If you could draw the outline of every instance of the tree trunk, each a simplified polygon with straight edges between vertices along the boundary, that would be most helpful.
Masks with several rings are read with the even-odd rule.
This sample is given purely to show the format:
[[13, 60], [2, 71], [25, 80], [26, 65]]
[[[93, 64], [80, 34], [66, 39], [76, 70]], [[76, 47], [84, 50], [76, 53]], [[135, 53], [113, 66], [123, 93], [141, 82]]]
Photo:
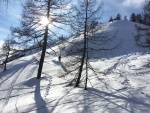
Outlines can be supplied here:
[[[86, 41], [84, 41], [84, 47], [83, 54], [80, 67], [79, 70], [79, 74], [77, 80], [75, 84], [75, 87], [78, 87], [80, 82], [80, 80], [82, 73], [84, 63], [86, 51]], [[83, 39], [86, 40], [86, 38]]]
[[6, 71], [7, 67], [8, 66], [6, 66], [8, 61], [9, 51], [6, 56], [6, 60], [4, 62], [4, 70], [2, 71]]
[[88, 59], [86, 59], [86, 76], [85, 81], [85, 85], [84, 89], [86, 90], [87, 89], [87, 85], [88, 75]]
[[86, 13], [85, 11], [86, 15], [85, 19], [84, 32], [84, 43], [83, 54], [80, 67], [79, 70], [79, 74], [77, 80], [75, 84], [75, 87], [78, 87], [80, 82], [80, 80], [82, 73], [83, 68], [86, 55], [86, 45], [87, 41], [86, 43], [87, 31], [87, 18], [88, 20], [87, 16], [88, 6], [88, 0], [86, 3]]
[[47, 44], [48, 30], [48, 25], [45, 30], [44, 39], [43, 47], [41, 56], [39, 64], [38, 72], [37, 77], [37, 79], [40, 79], [41, 77], [42, 70], [45, 56], [46, 48]]
[[[88, 53], [88, 38], [86, 38], [86, 44], [87, 42], [86, 47], [86, 72], [85, 85], [84, 89], [86, 90], [87, 89], [87, 85], [88, 75], [88, 58], [89, 60]], [[87, 35], [88, 35], [88, 34], [87, 33]]]
[[[48, 24], [45, 29], [44, 40], [42, 52], [39, 64], [38, 72], [37, 77], [37, 79], [40, 79], [41, 77], [42, 70], [45, 56], [46, 49], [47, 45], [48, 31]], [[49, 19], [50, 14], [49, 16], [50, 10], [50, 4], [51, 0], [49, 0], [48, 3], [47, 11], [47, 15], [46, 15], [48, 19]]]

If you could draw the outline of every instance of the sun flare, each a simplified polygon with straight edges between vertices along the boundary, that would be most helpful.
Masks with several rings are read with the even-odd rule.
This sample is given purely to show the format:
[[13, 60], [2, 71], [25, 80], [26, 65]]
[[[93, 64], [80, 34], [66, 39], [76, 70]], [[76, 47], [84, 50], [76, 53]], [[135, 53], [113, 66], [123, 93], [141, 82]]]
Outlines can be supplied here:
[[44, 26], [48, 25], [49, 23], [49, 21], [47, 17], [41, 17], [40, 22], [41, 25]]

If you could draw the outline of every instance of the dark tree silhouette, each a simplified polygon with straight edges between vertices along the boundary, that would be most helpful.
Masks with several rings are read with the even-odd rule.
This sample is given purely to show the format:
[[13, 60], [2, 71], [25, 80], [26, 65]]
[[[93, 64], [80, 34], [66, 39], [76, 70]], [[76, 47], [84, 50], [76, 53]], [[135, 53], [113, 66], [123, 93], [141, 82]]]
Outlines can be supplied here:
[[121, 15], [118, 13], [115, 19], [116, 20], [121, 20]]
[[112, 22], [113, 20], [112, 15], [109, 20], [109, 22]]
[[136, 17], [136, 22], [141, 23], [143, 23], [142, 15], [141, 14], [137, 14]]
[[[47, 45], [47, 41], [51, 41], [54, 42], [53, 39], [54, 35], [56, 38], [58, 37], [56, 33], [52, 30], [60, 28], [58, 25], [66, 24], [66, 22], [64, 16], [65, 15], [67, 15], [66, 7], [67, 3], [65, 1], [67, 0], [27, 0], [26, 4], [23, 5], [23, 11], [22, 15], [21, 26], [19, 27], [11, 28], [12, 32], [12, 35], [14, 38], [13, 42], [16, 42], [17, 44], [26, 45], [27, 48], [30, 48], [34, 46], [34, 45], [38, 45], [43, 48], [42, 49], [41, 57], [39, 62], [39, 66], [38, 71], [37, 78], [38, 80], [41, 76], [43, 65], [46, 49]], [[62, 11], [60, 14], [60, 10], [64, 10], [66, 11]]]
[[125, 22], [126, 21], [128, 20], [126, 14], [124, 17]]
[[134, 13], [132, 13], [130, 17], [130, 21], [135, 22], [136, 22], [136, 14]]

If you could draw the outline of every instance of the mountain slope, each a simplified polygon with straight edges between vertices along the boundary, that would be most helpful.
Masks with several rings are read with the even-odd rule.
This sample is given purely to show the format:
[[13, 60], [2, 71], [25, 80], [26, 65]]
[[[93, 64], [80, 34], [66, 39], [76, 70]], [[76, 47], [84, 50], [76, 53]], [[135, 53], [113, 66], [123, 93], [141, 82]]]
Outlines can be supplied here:
[[[149, 51], [149, 48], [140, 48], [135, 40], [135, 36], [137, 33], [135, 26], [136, 25], [142, 26], [140, 24], [128, 21], [124, 21], [120, 20], [121, 21], [116, 21], [105, 24], [101, 24], [96, 27], [96, 30], [94, 34], [89, 40], [88, 44], [90, 57], [93, 58], [110, 58], [118, 56], [120, 56], [128, 54], [136, 53], [141, 52], [139, 53], [144, 53]], [[74, 36], [69, 39], [68, 42], [61, 44], [60, 43], [60, 48], [64, 48], [63, 49], [67, 50], [65, 51], [72, 50], [70, 51], [83, 48], [83, 34], [82, 34], [78, 36]], [[73, 42], [75, 44], [73, 44], [69, 42]], [[59, 50], [63, 53], [63, 51]], [[106, 52], [105, 50], [106, 48]]]
[[[103, 29], [108, 36], [113, 36], [117, 31], [117, 38], [109, 43], [110, 47], [119, 43], [121, 38], [121, 45], [115, 50], [110, 52], [107, 57], [103, 55], [103, 57], [100, 55], [99, 59], [92, 60], [90, 62], [93, 67], [97, 68], [104, 73], [96, 76], [91, 72], [89, 72], [90, 76], [89, 75], [90, 83], [88, 80], [88, 91], [83, 90], [82, 82], [80, 88], [74, 88], [68, 85], [70, 77], [66, 77], [64, 78], [60, 77], [61, 73], [67, 71], [63, 64], [68, 59], [62, 55], [62, 62], [59, 62], [57, 57], [53, 54], [52, 50], [46, 50], [51, 54], [46, 54], [42, 75], [42, 79], [38, 80], [36, 78], [38, 66], [38, 63], [36, 59], [40, 59], [40, 54], [38, 53], [17, 59], [13, 61], [8, 63], [8, 71], [0, 73], [0, 113], [65, 113], [130, 113], [150, 113], [149, 108], [150, 110], [150, 64], [149, 66], [150, 58], [149, 49], [139, 48], [134, 40], [133, 34], [136, 34], [136, 31], [134, 27], [135, 23], [133, 23], [126, 21], [115, 21], [117, 22], [110, 23], [103, 25]], [[72, 40], [81, 41], [83, 37], [81, 36], [75, 38], [73, 37], [68, 40]], [[70, 49], [68, 42], [59, 45], [61, 48], [65, 44], [66, 49]], [[101, 26], [97, 26], [97, 35], [99, 35], [101, 31], [100, 28]], [[60, 51], [57, 46], [52, 48], [57, 51], [55, 52], [59, 53]], [[98, 55], [102, 52], [98, 52], [90, 55]]]
[[135, 36], [137, 33], [137, 29], [136, 31], [135, 25], [141, 26], [141, 24], [133, 22], [128, 21], [124, 21], [120, 20], [121, 21], [116, 21], [109, 24], [108, 25], [109, 30], [108, 28], [107, 31], [111, 36], [115, 31], [117, 31], [117, 35], [122, 42], [122, 44], [118, 52], [121, 55], [123, 55], [135, 52], [145, 52], [148, 50], [143, 50], [145, 49], [139, 47], [138, 45], [137, 47], [137, 42], [135, 40]]

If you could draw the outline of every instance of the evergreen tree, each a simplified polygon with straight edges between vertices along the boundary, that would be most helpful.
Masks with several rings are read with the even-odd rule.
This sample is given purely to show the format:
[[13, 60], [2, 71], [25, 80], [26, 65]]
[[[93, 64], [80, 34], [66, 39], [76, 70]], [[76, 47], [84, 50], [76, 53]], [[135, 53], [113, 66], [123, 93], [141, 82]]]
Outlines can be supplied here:
[[121, 20], [121, 15], [118, 13], [115, 19], [116, 20]]
[[126, 14], [124, 17], [125, 22], [126, 21], [128, 20]]
[[112, 15], [109, 20], [109, 22], [112, 22], [113, 20]]
[[143, 22], [142, 15], [141, 14], [137, 14], [136, 18], [136, 22], [141, 23]]
[[134, 13], [132, 13], [130, 17], [130, 21], [135, 22], [136, 22], [136, 14]]

